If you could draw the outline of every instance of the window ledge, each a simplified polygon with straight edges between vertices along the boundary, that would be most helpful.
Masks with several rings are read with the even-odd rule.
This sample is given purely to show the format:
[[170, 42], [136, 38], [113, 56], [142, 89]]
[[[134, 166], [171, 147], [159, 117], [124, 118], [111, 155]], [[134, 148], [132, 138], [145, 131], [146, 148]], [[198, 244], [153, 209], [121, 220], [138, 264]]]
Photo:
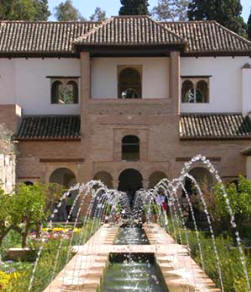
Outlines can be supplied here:
[[129, 104], [169, 104], [173, 101], [172, 100], [171, 98], [156, 98], [147, 99], [149, 98], [133, 99], [127, 99], [109, 98], [92, 98], [88, 100], [88, 103], [93, 104], [116, 104], [120, 105]]

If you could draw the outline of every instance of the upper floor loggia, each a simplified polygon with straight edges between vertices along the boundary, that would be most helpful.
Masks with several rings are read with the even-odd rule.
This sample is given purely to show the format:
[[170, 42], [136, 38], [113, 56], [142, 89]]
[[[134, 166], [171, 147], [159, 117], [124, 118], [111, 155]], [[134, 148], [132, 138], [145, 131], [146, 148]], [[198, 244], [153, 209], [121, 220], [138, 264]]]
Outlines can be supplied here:
[[170, 112], [212, 112], [236, 112], [246, 114], [250, 111], [250, 80], [251, 71], [249, 67], [251, 52], [250, 42], [240, 37], [213, 21], [185, 22], [170, 22], [162, 23], [154, 21], [147, 16], [126, 16], [124, 17], [113, 17], [101, 23], [93, 22], [1, 22], [0, 29], [1, 42], [0, 47], [0, 104], [20, 104], [25, 115], [64, 114], [80, 114], [87, 108], [105, 111], [111, 105], [117, 105], [118, 111], [128, 104], [149, 105], [145, 111], [156, 106]]

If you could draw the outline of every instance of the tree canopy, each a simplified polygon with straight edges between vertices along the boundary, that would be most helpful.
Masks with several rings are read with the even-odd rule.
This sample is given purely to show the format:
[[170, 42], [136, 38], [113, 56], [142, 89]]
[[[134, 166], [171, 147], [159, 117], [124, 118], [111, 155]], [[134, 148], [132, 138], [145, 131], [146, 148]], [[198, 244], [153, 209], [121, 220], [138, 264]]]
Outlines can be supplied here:
[[215, 20], [224, 26], [233, 31], [241, 35], [246, 35], [246, 24], [241, 16], [242, 10], [242, 6], [239, 0], [192, 0], [188, 7], [188, 16], [189, 20]]
[[98, 6], [95, 10], [94, 14], [91, 15], [90, 18], [91, 21], [104, 21], [106, 18], [106, 12], [99, 7]]
[[187, 14], [188, 6], [190, 1], [188, 0], [159, 0], [157, 6], [154, 7], [152, 11], [152, 15], [159, 21], [168, 21], [173, 20], [171, 21], [177, 20], [182, 21], [187, 20]]
[[71, 0], [66, 0], [65, 2], [61, 2], [58, 6], [55, 7], [55, 16], [58, 21], [78, 21], [85, 20], [83, 16], [81, 14], [73, 5]]
[[149, 5], [148, 0], [121, 0], [121, 5], [122, 5], [119, 12], [119, 15], [149, 15], [148, 7]]
[[46, 21], [51, 14], [48, 7], [48, 0], [1, 0], [0, 11], [0, 19], [3, 20], [37, 20], [42, 20]]
[[249, 27], [247, 29], [248, 39], [251, 40], [251, 12], [250, 14], [247, 25]]

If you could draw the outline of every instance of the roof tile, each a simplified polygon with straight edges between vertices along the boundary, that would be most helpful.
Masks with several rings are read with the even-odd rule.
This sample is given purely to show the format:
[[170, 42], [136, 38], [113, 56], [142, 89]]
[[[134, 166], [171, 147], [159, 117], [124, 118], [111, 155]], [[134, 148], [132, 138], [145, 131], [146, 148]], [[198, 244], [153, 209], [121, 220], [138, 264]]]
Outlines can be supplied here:
[[162, 25], [169, 29], [181, 37], [187, 40], [187, 53], [194, 53], [198, 52], [209, 53], [236, 52], [251, 52], [251, 42], [226, 28], [215, 21], [189, 21], [187, 22], [162, 22]]
[[246, 138], [251, 139], [251, 121], [249, 117], [243, 117], [242, 114], [237, 113], [221, 114], [210, 114], [182, 114], [180, 118], [180, 138], [183, 139], [239, 139]]
[[180, 38], [177, 34], [160, 24], [161, 23], [156, 22], [147, 16], [119, 16], [117, 17], [113, 17], [103, 22], [98, 26], [94, 28], [87, 33], [79, 37], [74, 43], [77, 45], [113, 45], [117, 46], [122, 45], [158, 45], [181, 44], [185, 44], [184, 39]]
[[108, 45], [150, 45], [163, 44], [161, 45], [175, 44], [187, 42], [185, 54], [213, 54], [215, 55], [224, 53], [231, 54], [241, 54], [251, 55], [251, 42], [243, 38], [214, 21], [171, 22], [156, 22], [145, 16], [129, 16], [125, 17], [113, 17], [103, 23], [97, 22], [38, 22], [16, 21], [0, 21], [0, 55], [12, 54], [15, 55], [43, 55], [52, 54], [59, 56], [67, 54], [75, 56], [77, 54], [73, 50], [73, 45], [74, 41], [80, 44], [91, 44], [95, 45], [99, 44]]
[[17, 140], [69, 140], [67, 139], [73, 140], [80, 139], [80, 116], [27, 116], [22, 119], [21, 124], [18, 130], [16, 137]]

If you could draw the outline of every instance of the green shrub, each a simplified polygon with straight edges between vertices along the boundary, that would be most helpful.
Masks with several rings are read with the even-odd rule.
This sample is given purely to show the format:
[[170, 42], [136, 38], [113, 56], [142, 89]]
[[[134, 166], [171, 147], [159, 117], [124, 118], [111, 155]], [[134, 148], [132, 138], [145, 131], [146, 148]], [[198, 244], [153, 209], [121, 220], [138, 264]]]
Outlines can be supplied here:
[[[228, 237], [218, 236], [216, 239], [216, 245], [218, 252], [220, 260], [220, 264], [222, 275], [223, 282], [225, 291], [232, 292], [248, 292], [248, 290], [245, 276], [240, 258], [239, 250], [234, 247], [234, 243], [232, 238]], [[220, 287], [220, 283], [219, 276], [217, 268], [217, 260], [215, 254], [211, 237], [205, 232], [200, 231], [199, 235], [202, 251], [205, 268], [205, 271], [209, 277], [213, 280], [218, 287]], [[188, 236], [191, 255], [195, 260], [198, 264], [202, 266], [200, 255], [199, 247], [195, 231], [181, 229], [180, 227], [175, 224], [172, 225], [169, 222], [169, 232], [170, 230], [173, 236], [175, 232], [181, 234], [182, 241], [183, 245], [186, 241], [186, 232]], [[246, 257], [247, 268], [249, 274], [249, 278], [251, 278], [251, 261], [250, 257]], [[180, 244], [180, 240], [178, 236], [177, 240]], [[174, 233], [174, 225], [176, 230]]]

